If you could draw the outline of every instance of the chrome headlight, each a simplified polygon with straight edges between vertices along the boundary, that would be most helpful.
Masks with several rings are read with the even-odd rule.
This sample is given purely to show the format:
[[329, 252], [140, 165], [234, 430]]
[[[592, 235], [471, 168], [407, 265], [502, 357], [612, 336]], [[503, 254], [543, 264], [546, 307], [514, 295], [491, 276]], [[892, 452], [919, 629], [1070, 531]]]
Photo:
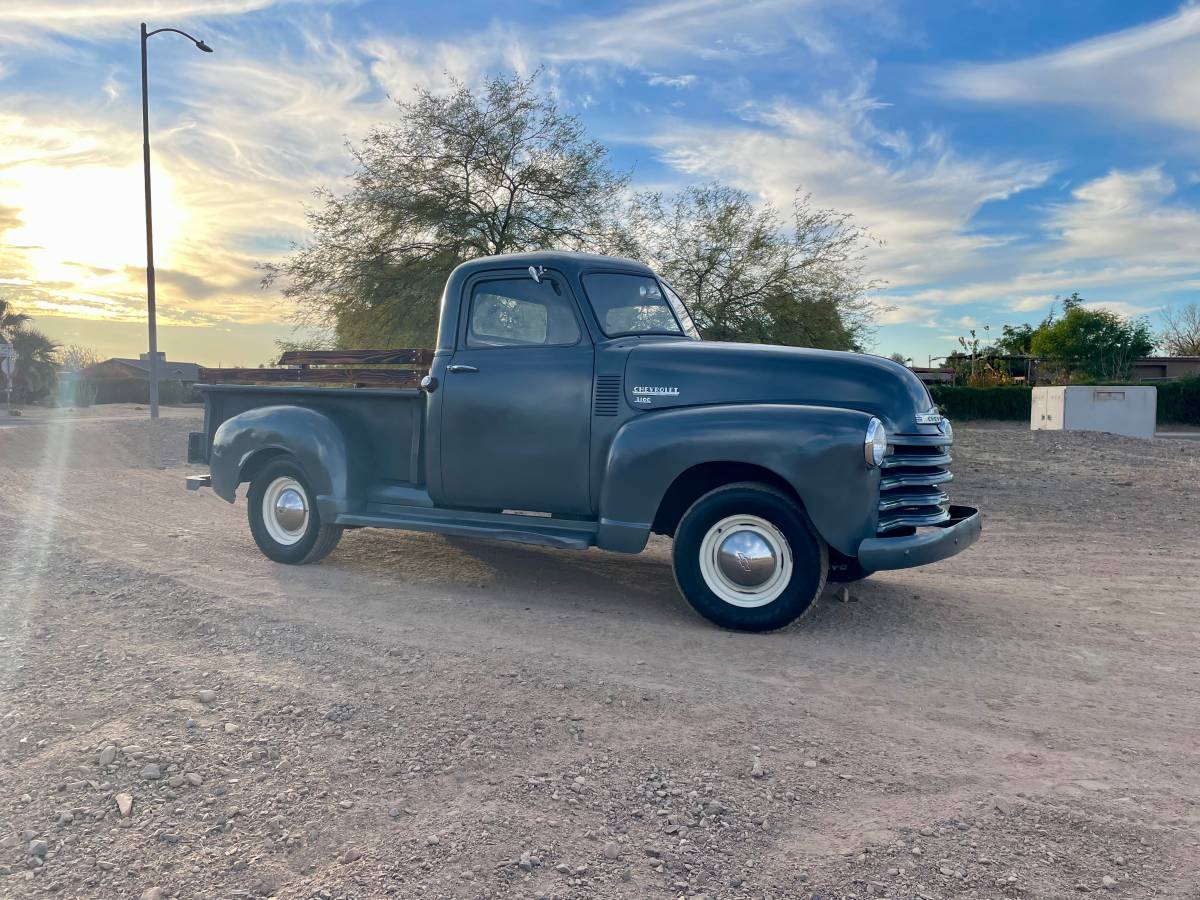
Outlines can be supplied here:
[[887, 452], [887, 437], [885, 428], [879, 419], [872, 418], [867, 427], [864, 444], [864, 451], [867, 464], [870, 468], [878, 467], [883, 461]]

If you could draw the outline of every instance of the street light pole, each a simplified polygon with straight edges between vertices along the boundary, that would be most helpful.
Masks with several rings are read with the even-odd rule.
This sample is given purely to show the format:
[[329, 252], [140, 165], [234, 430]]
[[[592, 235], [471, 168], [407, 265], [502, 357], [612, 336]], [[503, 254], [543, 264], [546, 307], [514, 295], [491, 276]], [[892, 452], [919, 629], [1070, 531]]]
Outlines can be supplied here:
[[149, 37], [161, 32], [168, 31], [180, 34], [192, 41], [200, 51], [211, 53], [212, 49], [203, 41], [174, 28], [162, 28], [149, 32], [144, 21], [140, 26], [141, 74], [142, 100], [144, 185], [147, 261], [146, 269], [149, 352], [148, 366], [150, 409], [150, 419], [159, 419], [159, 374], [157, 346], [155, 276], [153, 253], [153, 238], [148, 110], [148, 77], [147, 42]]

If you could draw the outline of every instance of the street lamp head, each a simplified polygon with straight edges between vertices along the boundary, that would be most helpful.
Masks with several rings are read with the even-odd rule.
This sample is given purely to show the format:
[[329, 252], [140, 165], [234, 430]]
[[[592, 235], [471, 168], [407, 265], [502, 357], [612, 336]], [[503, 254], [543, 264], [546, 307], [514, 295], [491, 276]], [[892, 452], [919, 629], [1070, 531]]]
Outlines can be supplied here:
[[208, 53], [212, 53], [213, 49], [202, 40], [197, 40], [196, 43], [197, 48], [202, 51]]

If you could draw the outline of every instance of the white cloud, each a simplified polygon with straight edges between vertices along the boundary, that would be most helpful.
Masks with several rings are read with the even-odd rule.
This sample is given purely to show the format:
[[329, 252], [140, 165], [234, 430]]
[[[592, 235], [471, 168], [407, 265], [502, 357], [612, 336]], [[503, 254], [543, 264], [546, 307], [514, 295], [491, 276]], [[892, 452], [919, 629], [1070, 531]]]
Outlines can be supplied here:
[[782, 52], [797, 41], [812, 52], [829, 53], [833, 44], [822, 23], [819, 11], [823, 3], [812, 0], [764, 0], [750, 4], [736, 0], [667, 0], [633, 8], [613, 16], [584, 16], [567, 21], [556, 30], [562, 39], [540, 42], [546, 59], [551, 62], [595, 60], [638, 69], [676, 59], [727, 62], [748, 57], [764, 57]]
[[1056, 295], [1051, 294], [1028, 295], [1011, 301], [1006, 305], [1009, 310], [1021, 312], [1032, 312], [1048, 309], [1056, 300]]
[[[281, 4], [286, 5], [302, 3], [306, 0], [122, 0], [28, 0], [8, 0], [0, 9], [0, 22], [12, 22], [28, 24], [43, 28], [56, 27], [55, 23], [72, 23], [114, 20], [127, 24], [144, 16], [152, 16], [157, 19], [188, 17], [212, 18], [246, 13]], [[307, 0], [316, 3], [332, 2], [330, 0]]]
[[894, 287], [926, 283], [968, 270], [981, 252], [1008, 244], [1008, 237], [973, 233], [970, 222], [983, 205], [1044, 183], [1054, 169], [1050, 164], [1013, 160], [966, 159], [953, 152], [939, 134], [916, 135], [879, 128], [872, 115], [879, 105], [862, 83], [848, 96], [830, 96], [814, 106], [780, 102], [768, 106], [746, 108], [743, 124], [722, 125], [669, 122], [653, 139], [666, 161], [688, 177], [719, 178], [772, 199], [780, 208], [787, 208], [798, 185], [812, 194], [816, 204], [854, 212], [857, 222], [868, 227], [885, 245], [869, 254], [873, 272]]
[[1162, 305], [1149, 306], [1126, 301], [1112, 300], [1101, 300], [1099, 301], [1088, 301], [1083, 304], [1084, 308], [1096, 310], [1106, 310], [1128, 318], [1147, 316], [1162, 309]]
[[1075, 260], [1118, 259], [1131, 263], [1192, 265], [1200, 270], [1200, 208], [1173, 201], [1177, 191], [1175, 183], [1159, 166], [1135, 171], [1114, 170], [1073, 190], [1071, 201], [1051, 206], [1047, 225], [1059, 241], [1051, 254], [1054, 258]]
[[670, 76], [659, 74], [654, 74], [648, 80], [648, 84], [654, 86], [664, 86], [679, 89], [683, 89], [689, 87], [696, 82], [696, 75], [688, 74], [674, 76]]
[[1187, 5], [1164, 19], [1077, 43], [1055, 52], [1006, 63], [959, 66], [930, 76], [934, 85], [947, 95], [979, 102], [1031, 104], [1053, 104], [1090, 108], [1114, 116], [1110, 121], [1149, 120], [1193, 131], [1200, 130], [1200, 5]]
[[892, 325], [920, 323], [936, 327], [936, 320], [930, 316], [930, 308], [926, 305], [906, 303], [904, 299], [887, 296], [877, 296], [875, 300], [883, 306], [878, 318], [879, 325]]

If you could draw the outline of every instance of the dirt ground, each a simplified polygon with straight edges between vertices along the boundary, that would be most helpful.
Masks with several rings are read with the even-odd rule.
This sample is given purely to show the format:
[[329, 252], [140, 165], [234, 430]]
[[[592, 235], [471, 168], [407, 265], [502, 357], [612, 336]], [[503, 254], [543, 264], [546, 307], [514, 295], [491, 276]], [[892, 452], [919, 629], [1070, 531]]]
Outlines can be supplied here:
[[183, 490], [185, 434], [199, 419], [190, 411], [158, 423], [107, 416], [0, 428], [0, 896], [410, 898], [893, 898], [1200, 897], [1200, 471], [1196, 443], [959, 426], [953, 497], [984, 509], [985, 535], [968, 553], [928, 568], [880, 574], [852, 588], [850, 603], [828, 596], [802, 624], [771, 636], [724, 633], [694, 615], [675, 591], [665, 541], [635, 558], [391, 532], [356, 531], [319, 567], [273, 565], [251, 543], [243, 505]]

